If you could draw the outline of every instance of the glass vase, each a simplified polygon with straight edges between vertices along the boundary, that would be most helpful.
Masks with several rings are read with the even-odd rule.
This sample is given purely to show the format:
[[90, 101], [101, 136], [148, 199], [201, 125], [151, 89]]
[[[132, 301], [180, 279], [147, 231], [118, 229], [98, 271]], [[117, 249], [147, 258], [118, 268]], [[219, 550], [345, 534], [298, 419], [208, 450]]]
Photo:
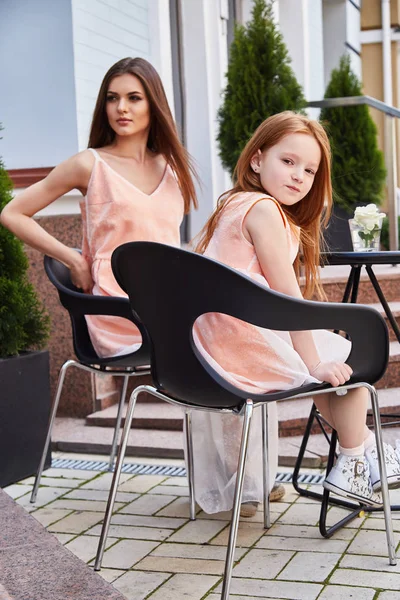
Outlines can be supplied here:
[[354, 219], [350, 219], [349, 224], [353, 248], [354, 252], [375, 252], [380, 250], [380, 240], [382, 224], [382, 220], [380, 220], [378, 224], [373, 227], [375, 228], [371, 231], [357, 224]]

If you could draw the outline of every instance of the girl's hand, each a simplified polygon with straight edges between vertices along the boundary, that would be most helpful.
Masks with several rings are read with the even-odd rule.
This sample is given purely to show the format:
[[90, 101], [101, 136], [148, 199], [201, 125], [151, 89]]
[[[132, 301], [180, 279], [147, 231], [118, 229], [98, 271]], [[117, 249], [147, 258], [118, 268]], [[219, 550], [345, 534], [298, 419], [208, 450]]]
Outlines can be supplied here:
[[334, 387], [345, 384], [350, 378], [353, 372], [350, 366], [345, 363], [332, 361], [330, 362], [321, 362], [311, 369], [310, 370], [310, 374], [321, 381], [330, 383]]
[[77, 288], [82, 289], [86, 293], [91, 293], [94, 284], [91, 273], [91, 270], [87, 262], [80, 253], [74, 251], [74, 254], [71, 263], [68, 265], [70, 269], [72, 282]]

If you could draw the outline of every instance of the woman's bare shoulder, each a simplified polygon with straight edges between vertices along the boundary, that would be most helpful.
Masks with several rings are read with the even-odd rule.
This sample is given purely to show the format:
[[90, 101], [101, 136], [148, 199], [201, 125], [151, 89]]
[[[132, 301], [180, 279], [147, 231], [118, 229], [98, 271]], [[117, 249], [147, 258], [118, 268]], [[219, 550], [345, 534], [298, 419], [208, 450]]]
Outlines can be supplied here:
[[93, 165], [95, 161], [95, 157], [93, 153], [92, 153], [90, 149], [86, 149], [74, 155], [68, 159], [71, 165], [83, 170], [87, 170], [91, 172]]
[[69, 190], [75, 188], [80, 190], [84, 194], [90, 178], [95, 158], [89, 150], [84, 150], [66, 159], [51, 171], [44, 181], [45, 186], [52, 189]]

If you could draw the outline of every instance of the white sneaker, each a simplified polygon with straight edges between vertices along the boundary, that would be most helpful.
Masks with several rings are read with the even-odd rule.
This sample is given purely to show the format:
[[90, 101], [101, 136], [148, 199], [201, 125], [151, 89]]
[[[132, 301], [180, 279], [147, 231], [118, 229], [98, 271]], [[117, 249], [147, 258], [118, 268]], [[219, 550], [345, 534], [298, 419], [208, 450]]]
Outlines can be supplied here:
[[[390, 444], [383, 444], [387, 478], [389, 487], [392, 489], [400, 487], [400, 463], [398, 454]], [[381, 484], [378, 461], [377, 449], [375, 443], [370, 449], [366, 450], [365, 455], [369, 463], [372, 487], [374, 491], [381, 491]], [[398, 441], [400, 446], [400, 439], [396, 441], [396, 445]]]
[[382, 505], [382, 499], [380, 495], [373, 492], [370, 476], [369, 464], [367, 460], [364, 456], [354, 457], [339, 454], [336, 462], [323, 483], [323, 487], [341, 496], [356, 500], [365, 505], [378, 506]]

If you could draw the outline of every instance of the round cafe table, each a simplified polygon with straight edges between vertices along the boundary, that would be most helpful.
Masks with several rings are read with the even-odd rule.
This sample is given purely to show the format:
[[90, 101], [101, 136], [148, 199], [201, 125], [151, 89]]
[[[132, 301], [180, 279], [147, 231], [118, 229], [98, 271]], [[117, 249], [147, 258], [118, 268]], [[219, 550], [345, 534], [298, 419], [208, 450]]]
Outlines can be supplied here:
[[374, 265], [395, 265], [400, 264], [400, 251], [383, 251], [381, 252], [347, 252], [321, 253], [323, 264], [332, 265], [338, 265], [343, 266], [348, 264], [351, 268], [350, 273], [347, 281], [343, 297], [341, 302], [347, 302], [356, 303], [357, 301], [360, 277], [362, 267], [365, 266], [366, 271], [380, 301], [390, 324], [400, 344], [400, 330], [394, 317], [373, 270]]

